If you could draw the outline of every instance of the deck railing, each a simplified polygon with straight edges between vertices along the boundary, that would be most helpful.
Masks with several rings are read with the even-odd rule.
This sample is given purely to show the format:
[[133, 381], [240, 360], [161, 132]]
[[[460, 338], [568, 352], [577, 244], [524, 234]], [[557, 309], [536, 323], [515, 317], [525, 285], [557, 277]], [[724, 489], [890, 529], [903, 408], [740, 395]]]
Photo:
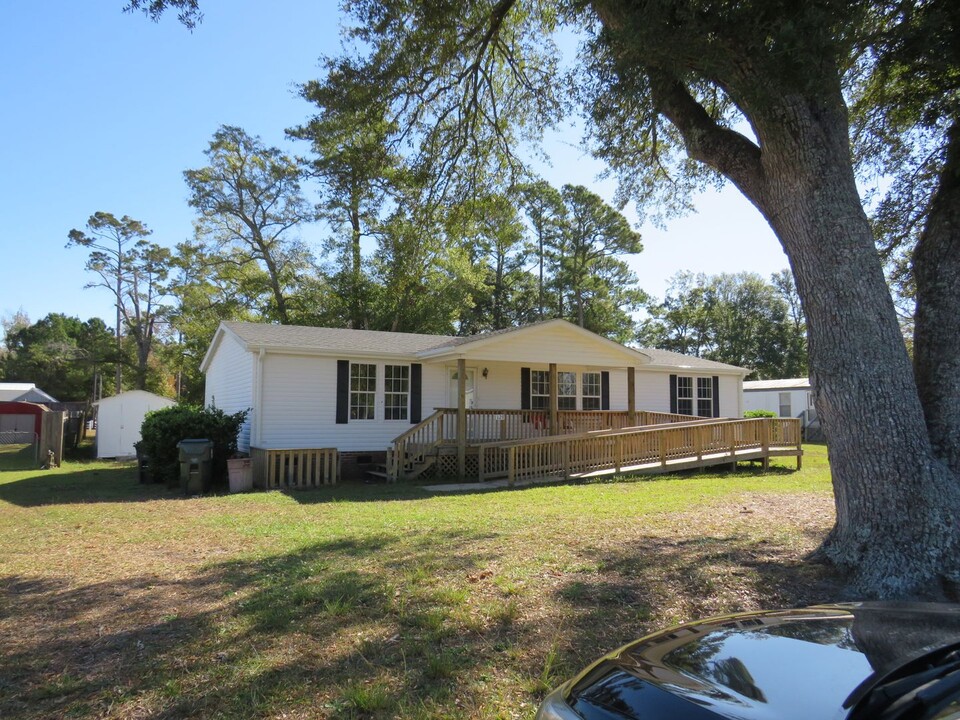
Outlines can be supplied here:
[[646, 428], [638, 427], [479, 445], [479, 477], [481, 481], [497, 477], [506, 477], [509, 483], [543, 477], [560, 476], [567, 478], [599, 471], [619, 472], [625, 468], [637, 468], [664, 469], [682, 462], [692, 465], [735, 461], [738, 457], [767, 459], [772, 455], [796, 455], [799, 468], [802, 453], [800, 421], [788, 418], [763, 418], [744, 420], [703, 420]]
[[309, 449], [269, 449], [252, 447], [250, 451], [252, 463], [254, 486], [261, 489], [294, 489], [316, 487], [336, 484], [339, 477], [339, 455], [336, 448]]
[[[437, 408], [432, 415], [394, 439], [387, 455], [387, 474], [390, 479], [402, 479], [419, 462], [440, 445], [457, 443], [457, 408]], [[470, 445], [555, 436], [551, 432], [549, 411], [541, 410], [468, 409], [466, 413], [466, 440]], [[632, 423], [629, 411], [576, 411], [560, 410], [557, 415], [558, 435], [573, 434], [602, 430], [616, 430], [628, 427], [692, 421], [692, 416], [648, 411], [635, 411]]]

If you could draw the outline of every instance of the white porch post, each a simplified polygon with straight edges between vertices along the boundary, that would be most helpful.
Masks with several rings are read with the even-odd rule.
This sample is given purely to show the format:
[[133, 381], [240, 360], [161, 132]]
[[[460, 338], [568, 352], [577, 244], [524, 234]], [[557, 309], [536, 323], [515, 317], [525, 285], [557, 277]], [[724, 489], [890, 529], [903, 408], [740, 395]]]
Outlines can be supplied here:
[[549, 413], [550, 435], [559, 435], [558, 416], [558, 376], [556, 363], [549, 363]]
[[461, 482], [465, 479], [466, 469], [466, 409], [465, 405], [466, 393], [466, 362], [464, 358], [458, 358], [457, 363], [458, 392], [457, 397], [457, 446], [458, 478]]

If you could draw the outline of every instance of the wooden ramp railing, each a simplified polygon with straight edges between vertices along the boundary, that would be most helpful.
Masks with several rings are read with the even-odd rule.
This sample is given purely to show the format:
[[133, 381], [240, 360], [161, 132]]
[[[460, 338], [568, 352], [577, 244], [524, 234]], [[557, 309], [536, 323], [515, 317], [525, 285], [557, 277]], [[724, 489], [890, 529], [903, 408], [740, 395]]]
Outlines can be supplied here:
[[657, 473], [748, 460], [762, 460], [766, 466], [771, 456], [796, 456], [799, 470], [802, 458], [800, 421], [792, 418], [762, 418], [738, 420], [717, 419], [644, 427], [597, 431], [571, 435], [483, 444], [478, 447], [480, 481], [506, 476], [508, 483], [551, 477], [566, 478], [619, 473]]
[[[557, 415], [557, 433], [551, 432], [549, 411], [541, 410], [469, 409], [466, 413], [466, 439], [470, 446], [522, 439], [532, 439], [602, 430], [614, 430], [632, 427], [692, 421], [692, 416], [648, 411], [636, 411], [631, 419], [629, 411], [559, 411]], [[437, 408], [434, 413], [393, 440], [387, 455], [386, 471], [389, 480], [412, 479], [427, 465], [427, 461], [441, 445], [454, 444], [457, 440], [457, 408]]]
[[262, 489], [294, 489], [315, 487], [336, 484], [339, 477], [339, 456], [336, 448], [309, 449], [269, 449], [252, 447], [250, 451], [255, 487]]

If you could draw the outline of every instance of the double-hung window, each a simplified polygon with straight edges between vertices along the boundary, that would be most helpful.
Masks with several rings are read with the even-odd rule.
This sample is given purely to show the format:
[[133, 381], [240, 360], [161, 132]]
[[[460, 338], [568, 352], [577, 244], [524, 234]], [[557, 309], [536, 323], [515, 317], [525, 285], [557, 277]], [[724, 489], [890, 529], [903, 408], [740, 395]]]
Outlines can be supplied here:
[[693, 415], [694, 392], [693, 377], [677, 376], [677, 383], [676, 395], [677, 405], [677, 413], [685, 415]]
[[697, 380], [697, 415], [703, 417], [713, 417], [713, 382], [711, 377], [699, 377]]
[[410, 385], [410, 367], [406, 365], [385, 365], [384, 370], [384, 420], [408, 420]]
[[597, 372], [584, 372], [582, 375], [582, 411], [601, 410], [601, 373]]
[[533, 410], [549, 410], [549, 372], [542, 370], [531, 370], [531, 389], [530, 408]]
[[577, 393], [576, 372], [563, 371], [557, 373], [558, 385], [558, 410], [576, 410], [577, 398]]
[[350, 420], [373, 420], [375, 416], [375, 403], [377, 387], [377, 368], [376, 364], [356, 363], [351, 363], [350, 368]]

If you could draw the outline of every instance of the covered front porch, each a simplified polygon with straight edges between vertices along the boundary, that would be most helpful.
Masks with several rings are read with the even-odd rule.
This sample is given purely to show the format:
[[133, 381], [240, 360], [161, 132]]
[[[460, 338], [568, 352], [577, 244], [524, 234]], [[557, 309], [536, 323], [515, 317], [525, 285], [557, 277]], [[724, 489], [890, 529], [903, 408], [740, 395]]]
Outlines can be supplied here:
[[[549, 363], [546, 375], [546, 395], [531, 386], [531, 370], [519, 367], [522, 379], [521, 409], [476, 407], [467, 383], [471, 380], [466, 357], [459, 357], [450, 376], [455, 383], [456, 407], [438, 408], [421, 422], [395, 438], [387, 452], [387, 461], [383, 476], [390, 481], [416, 478], [435, 468], [441, 474], [462, 480], [480, 475], [477, 448], [482, 444], [631, 427], [691, 419], [686, 416], [636, 411], [636, 370], [631, 364], [626, 367], [626, 387], [617, 389], [618, 396], [626, 399], [626, 410], [569, 410], [560, 408], [560, 371], [557, 363]], [[610, 407], [610, 368], [592, 368], [588, 373], [603, 379], [598, 384], [598, 406]]]

